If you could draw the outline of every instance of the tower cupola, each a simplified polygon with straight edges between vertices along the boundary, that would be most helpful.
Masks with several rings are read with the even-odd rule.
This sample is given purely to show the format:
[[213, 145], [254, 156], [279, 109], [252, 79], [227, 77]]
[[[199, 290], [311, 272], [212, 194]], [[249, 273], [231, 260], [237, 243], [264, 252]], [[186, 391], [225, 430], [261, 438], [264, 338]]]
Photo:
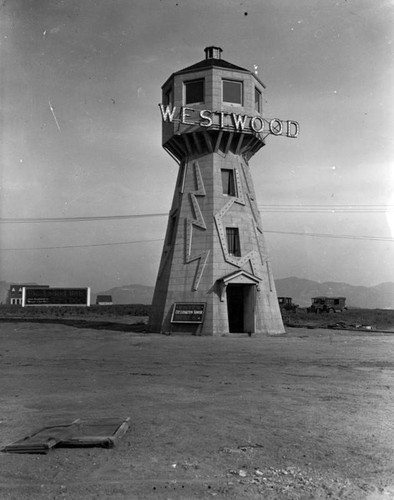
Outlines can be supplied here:
[[221, 59], [221, 53], [223, 52], [221, 48], [219, 47], [213, 46], [209, 46], [204, 49], [206, 57], [206, 59]]

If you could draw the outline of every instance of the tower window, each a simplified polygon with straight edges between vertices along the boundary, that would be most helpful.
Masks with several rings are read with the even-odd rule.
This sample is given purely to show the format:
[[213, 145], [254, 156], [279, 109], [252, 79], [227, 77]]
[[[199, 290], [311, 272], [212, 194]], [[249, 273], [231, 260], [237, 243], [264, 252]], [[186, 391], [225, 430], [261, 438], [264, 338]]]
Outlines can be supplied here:
[[221, 171], [222, 183], [223, 194], [230, 196], [237, 196], [236, 189], [234, 171], [233, 169], [222, 169]]
[[184, 83], [185, 87], [185, 104], [188, 104], [204, 102], [204, 79], [189, 81]]
[[238, 81], [228, 80], [223, 80], [223, 102], [225, 102], [242, 105], [243, 103], [243, 86], [242, 82]]
[[240, 245], [239, 234], [239, 228], [229, 227], [227, 229], [226, 227], [227, 245], [228, 253], [233, 256], [240, 257], [241, 255]]
[[255, 89], [255, 111], [261, 114], [262, 110], [262, 94], [258, 88], [256, 86]]

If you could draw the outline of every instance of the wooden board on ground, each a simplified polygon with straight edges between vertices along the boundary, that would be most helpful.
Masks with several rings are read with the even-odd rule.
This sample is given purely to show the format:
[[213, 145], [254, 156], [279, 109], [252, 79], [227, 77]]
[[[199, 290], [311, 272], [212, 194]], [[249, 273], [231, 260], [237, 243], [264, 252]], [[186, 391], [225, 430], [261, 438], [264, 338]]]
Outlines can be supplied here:
[[4, 447], [1, 451], [5, 452], [20, 453], [46, 453], [51, 449], [55, 447], [81, 447], [98, 446], [106, 448], [112, 448], [126, 432], [128, 428], [130, 417], [124, 420], [114, 419], [104, 419], [93, 421], [82, 422], [78, 419], [68, 424], [63, 424], [51, 426], [47, 426], [11, 444]]

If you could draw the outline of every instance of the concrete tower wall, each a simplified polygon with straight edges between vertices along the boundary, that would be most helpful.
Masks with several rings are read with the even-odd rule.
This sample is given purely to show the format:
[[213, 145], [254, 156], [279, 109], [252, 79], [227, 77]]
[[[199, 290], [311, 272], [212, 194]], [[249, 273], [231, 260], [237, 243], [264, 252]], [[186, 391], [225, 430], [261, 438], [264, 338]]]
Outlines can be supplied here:
[[[283, 328], [272, 274], [265, 245], [261, 221], [254, 192], [248, 164], [230, 151], [226, 156], [214, 153], [188, 160], [181, 165], [174, 195], [152, 308], [151, 327], [152, 331], [187, 331], [210, 335], [221, 334], [229, 331], [227, 303], [227, 298], [223, 290], [222, 277], [228, 276], [238, 270], [242, 270], [257, 278], [258, 284], [255, 300], [254, 326], [249, 328], [256, 333], [283, 333]], [[174, 302], [203, 302], [207, 303], [204, 325], [199, 329], [194, 325], [170, 325], [170, 318]], [[232, 257], [228, 253], [225, 230], [232, 227], [239, 229], [241, 257]], [[230, 197], [224, 194], [221, 173], [222, 168], [234, 170], [238, 197]]]

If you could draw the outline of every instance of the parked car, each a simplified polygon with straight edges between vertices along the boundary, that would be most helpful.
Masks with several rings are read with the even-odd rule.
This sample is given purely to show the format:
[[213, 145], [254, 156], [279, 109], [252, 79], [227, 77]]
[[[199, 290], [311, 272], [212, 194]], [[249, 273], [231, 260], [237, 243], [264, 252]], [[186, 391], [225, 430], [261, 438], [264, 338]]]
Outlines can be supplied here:
[[296, 304], [294, 304], [291, 297], [278, 297], [278, 300], [281, 312], [287, 312], [285, 313], [292, 312], [296, 312], [298, 307], [300, 307]]
[[312, 298], [312, 305], [306, 310], [310, 313], [318, 313], [341, 312], [347, 309], [345, 305], [346, 301], [346, 297], [327, 297], [321, 296]]

